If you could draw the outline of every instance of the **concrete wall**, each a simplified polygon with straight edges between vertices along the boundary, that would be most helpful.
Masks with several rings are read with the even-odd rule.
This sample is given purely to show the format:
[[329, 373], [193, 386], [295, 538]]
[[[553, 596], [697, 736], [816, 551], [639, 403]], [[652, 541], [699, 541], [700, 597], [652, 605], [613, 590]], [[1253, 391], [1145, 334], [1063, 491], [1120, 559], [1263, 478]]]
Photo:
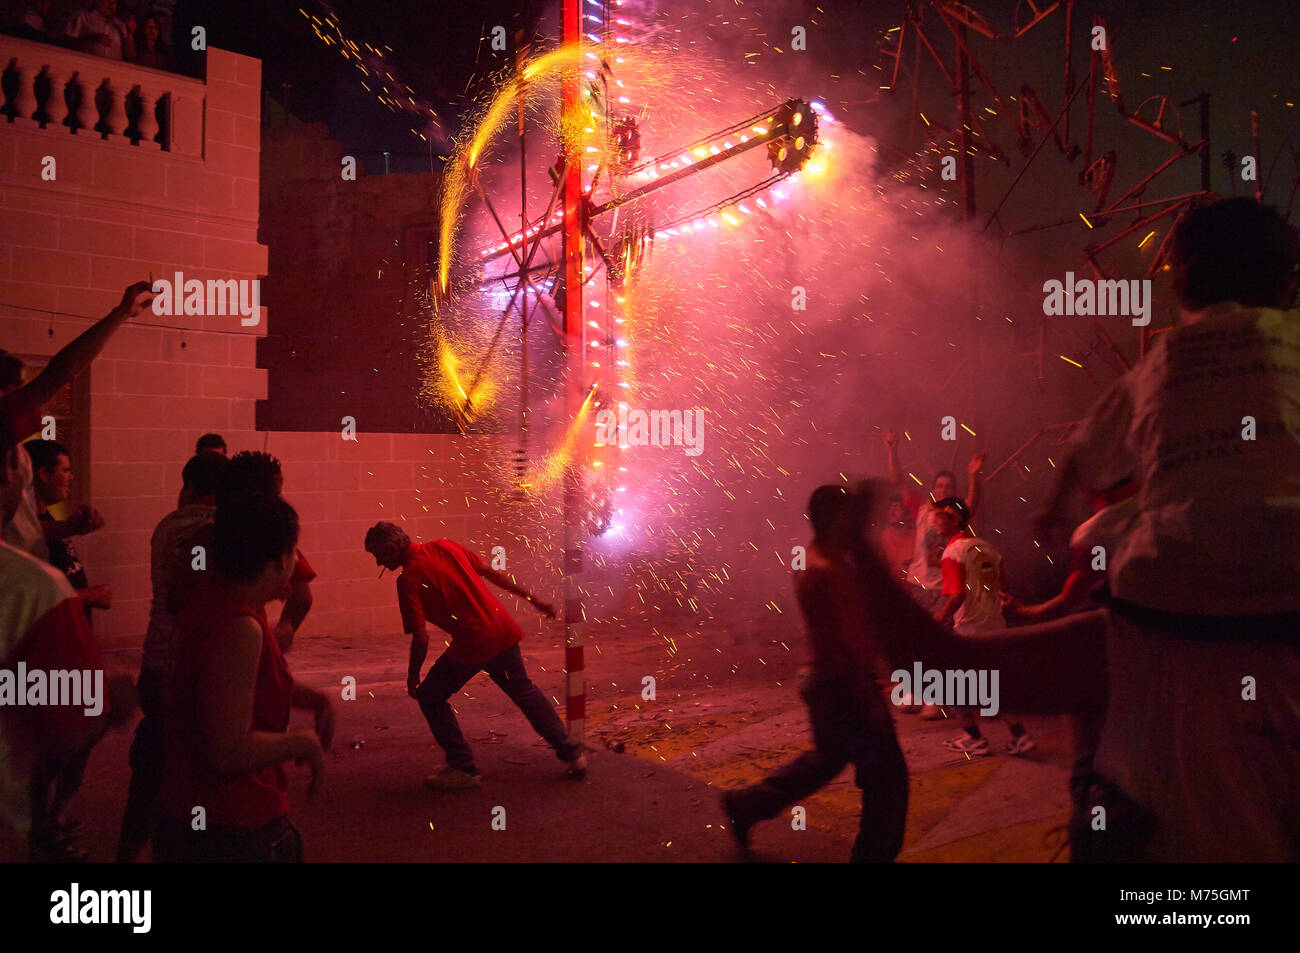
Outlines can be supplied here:
[[270, 248], [270, 274], [264, 285], [266, 303], [276, 319], [258, 348], [259, 365], [270, 369], [267, 400], [257, 410], [261, 429], [336, 430], [343, 416], [355, 416], [358, 426], [370, 432], [456, 432], [451, 419], [423, 405], [418, 396], [425, 376], [422, 349], [428, 342], [427, 283], [437, 250], [427, 239], [436, 236], [438, 176], [427, 174], [368, 175], [364, 166], [354, 160], [355, 176], [344, 179], [344, 150], [321, 123], [269, 127], [264, 131], [261, 164], [263, 191], [259, 237]]
[[[120, 131], [105, 138], [89, 127], [73, 132], [59, 121], [42, 125], [31, 117], [32, 100], [12, 122], [0, 122], [0, 345], [37, 365], [114, 307], [128, 283], [183, 273], [187, 279], [255, 279], [266, 271], [267, 249], [257, 241], [261, 62], [219, 50], [210, 50], [207, 83], [5, 37], [0, 52], [23, 70], [26, 98], [32, 75], [44, 67], [63, 80], [78, 72], [96, 82], [107, 74], [116, 93], [138, 84], [150, 97], [171, 93], [171, 151], [144, 138], [134, 144]], [[89, 447], [89, 458], [74, 460], [78, 498], [98, 506], [108, 522], [105, 530], [77, 542], [93, 582], [112, 586], [115, 608], [97, 618], [97, 631], [107, 641], [140, 637], [144, 631], [150, 595], [148, 541], [154, 523], [175, 504], [180, 468], [203, 430], [252, 431], [255, 401], [265, 394], [265, 372], [255, 367], [255, 342], [266, 326], [241, 327], [238, 315], [167, 318], [146, 311], [117, 333], [88, 373], [89, 402], [73, 425], [89, 433], [58, 433], [61, 442]], [[42, 177], [47, 155], [55, 160], [53, 181]]]
[[[264, 275], [262, 323], [244, 328], [238, 316], [160, 317], [148, 312], [121, 329], [86, 375], [87, 404], [58, 439], [81, 450], [75, 462], [77, 502], [91, 502], [106, 516], [107, 528], [76, 543], [92, 582], [113, 587], [114, 609], [97, 615], [96, 633], [106, 645], [137, 644], [144, 636], [150, 596], [148, 539], [157, 520], [175, 506], [182, 467], [200, 433], [222, 432], [231, 450], [265, 449], [283, 459], [287, 497], [298, 508], [304, 528], [302, 546], [320, 575], [304, 634], [398, 632], [391, 575], [380, 582], [373, 562], [360, 547], [365, 528], [380, 518], [404, 521], [413, 538], [456, 537], [478, 547], [506, 546], [511, 570], [530, 564], [520, 544], [497, 533], [499, 506], [487, 489], [503, 477], [492, 438], [409, 433], [414, 418], [403, 417], [405, 434], [374, 433], [377, 421], [393, 425], [394, 394], [375, 386], [375, 367], [383, 365], [407, 396], [418, 375], [404, 347], [401, 323], [381, 322], [381, 315], [398, 313], [406, 277], [374, 278], [385, 298], [363, 283], [381, 237], [432, 215], [427, 193], [412, 194], [410, 177], [359, 176], [352, 192], [332, 192], [309, 183], [337, 177], [339, 149], [317, 126], [298, 131], [299, 151], [272, 150], [275, 195], [261, 203], [260, 61], [210, 49], [206, 83], [11, 38], [0, 38], [0, 54], [32, 76], [47, 64], [59, 78], [109, 73], [118, 91], [139, 84], [151, 95], [172, 94], [171, 151], [156, 143], [36, 122], [25, 99], [14, 122], [0, 121], [0, 345], [38, 365], [116, 305], [126, 284], [148, 278], [251, 279]], [[290, 358], [292, 333], [319, 327], [326, 312], [339, 318], [328, 346], [308, 345], [302, 363]], [[358, 441], [342, 440], [334, 390], [352, 390], [343, 403], [359, 421]], [[259, 341], [284, 307], [286, 332], [259, 356]], [[268, 395], [268, 365], [285, 370], [276, 400], [258, 406]], [[54, 181], [41, 177], [44, 156], [56, 157]], [[274, 209], [259, 241], [261, 204]], [[541, 527], [522, 530], [531, 541], [547, 535]], [[268, 257], [267, 237], [286, 243]], [[366, 249], [349, 259], [347, 247]]]

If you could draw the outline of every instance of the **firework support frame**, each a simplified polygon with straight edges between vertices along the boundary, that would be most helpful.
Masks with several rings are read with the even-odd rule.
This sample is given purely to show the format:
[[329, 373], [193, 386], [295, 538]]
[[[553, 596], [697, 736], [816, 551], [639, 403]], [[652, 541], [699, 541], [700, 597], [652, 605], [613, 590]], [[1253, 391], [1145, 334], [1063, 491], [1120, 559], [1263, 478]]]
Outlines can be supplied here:
[[[583, 545], [582, 478], [578, 453], [568, 459], [563, 480], [564, 552], [563, 556], [566, 695], [566, 720], [571, 737], [585, 743], [585, 720], [584, 611], [582, 596]], [[583, 309], [584, 213], [578, 139], [571, 137], [564, 145], [566, 158], [563, 183], [563, 227], [564, 313], [566, 360], [566, 420], [573, 426], [585, 400], [585, 361]], [[565, 44], [581, 44], [581, 0], [562, 0], [562, 39]], [[562, 84], [562, 109], [566, 114], [580, 105], [582, 83], [577, 65], [564, 74]]]

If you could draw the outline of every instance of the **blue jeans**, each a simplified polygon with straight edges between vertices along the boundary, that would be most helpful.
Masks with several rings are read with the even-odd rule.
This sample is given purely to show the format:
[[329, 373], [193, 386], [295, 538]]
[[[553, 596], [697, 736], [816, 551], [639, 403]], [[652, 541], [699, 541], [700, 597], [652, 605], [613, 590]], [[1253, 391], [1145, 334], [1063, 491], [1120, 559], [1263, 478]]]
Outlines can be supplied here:
[[528, 677], [520, 649], [517, 643], [482, 665], [467, 665], [451, 661], [445, 653], [438, 658], [417, 690], [416, 697], [436, 741], [445, 752], [448, 765], [472, 773], [476, 770], [471, 748], [462, 733], [448, 700], [480, 671], [484, 671], [523, 713], [540, 736], [549, 743], [562, 761], [572, 761], [581, 753], [582, 745], [570, 737], [562, 721], [548, 699]]

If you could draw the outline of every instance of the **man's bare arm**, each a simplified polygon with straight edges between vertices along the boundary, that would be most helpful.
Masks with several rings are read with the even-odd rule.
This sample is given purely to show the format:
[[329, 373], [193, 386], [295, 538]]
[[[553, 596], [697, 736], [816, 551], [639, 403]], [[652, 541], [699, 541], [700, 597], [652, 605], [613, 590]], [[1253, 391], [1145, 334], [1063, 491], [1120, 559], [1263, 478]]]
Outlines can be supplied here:
[[313, 603], [310, 583], [302, 582], [291, 588], [289, 596], [286, 600], [274, 632], [276, 640], [282, 652], [287, 652], [292, 644], [294, 635], [305, 619]]
[[964, 602], [967, 594], [963, 591], [946, 597], [939, 611], [936, 615], [936, 619], [940, 624], [944, 624], [954, 617], [958, 610]]
[[897, 451], [898, 443], [897, 434], [891, 430], [886, 434], [885, 441], [887, 453], [887, 470], [889, 481], [895, 489], [900, 491], [904, 490], [903, 477]]
[[486, 563], [480, 563], [477, 569], [479, 575], [495, 585], [524, 599], [544, 614], [551, 618], [555, 617], [555, 610], [552, 605], [541, 600], [526, 588], [515, 583], [511, 577], [492, 569]]
[[408, 677], [407, 682], [408, 694], [415, 697], [420, 681], [420, 676], [427, 654], [429, 639], [427, 627], [421, 622], [411, 633], [412, 638], [408, 668]]
[[1105, 638], [1107, 623], [1105, 611], [1079, 613], [1058, 621], [966, 637], [946, 631], [891, 578], [887, 568], [867, 545], [855, 552], [872, 629], [892, 664], [908, 668], [915, 659], [922, 659], [929, 667], [959, 670], [984, 668], [1000, 670], [1002, 708], [1030, 714], [1094, 713], [1106, 698]]
[[980, 452], [974, 455], [968, 465], [969, 490], [966, 502], [969, 518], [973, 518], [982, 497], [983, 480], [980, 475], [986, 459], [986, 453]]
[[122, 323], [138, 314], [152, 300], [149, 282], [138, 282], [127, 288], [119, 305], [62, 349], [50, 360], [38, 376], [24, 386], [0, 398], [0, 408], [13, 419], [20, 419], [38, 409], [57, 395], [59, 391], [88, 367]]

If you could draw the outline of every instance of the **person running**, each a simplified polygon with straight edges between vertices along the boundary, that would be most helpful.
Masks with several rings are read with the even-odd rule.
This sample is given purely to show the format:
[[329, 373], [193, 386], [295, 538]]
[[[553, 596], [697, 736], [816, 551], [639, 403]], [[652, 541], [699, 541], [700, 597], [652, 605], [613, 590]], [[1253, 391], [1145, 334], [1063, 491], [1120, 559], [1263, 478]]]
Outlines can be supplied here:
[[[1006, 625], [1002, 611], [1003, 577], [1002, 557], [987, 541], [969, 532], [969, 515], [964, 502], [955, 496], [935, 503], [936, 524], [941, 538], [949, 539], [941, 557], [944, 599], [934, 616], [941, 625], [951, 622], [958, 635], [973, 635], [1005, 629]], [[944, 743], [946, 748], [967, 754], [986, 757], [990, 752], [989, 742], [980, 731], [976, 708], [957, 705], [964, 723], [964, 733]], [[1012, 756], [1026, 753], [1036, 748], [1036, 742], [1018, 719], [1003, 709], [997, 714], [1008, 726], [1012, 736], [1004, 751]]]
[[[436, 741], [446, 754], [446, 768], [426, 781], [431, 789], [477, 788], [483, 781], [448, 700], [480, 671], [485, 671], [525, 715], [535, 730], [569, 766], [570, 776], [582, 778], [588, 765], [581, 743], [571, 737], [548, 699], [528, 677], [518, 643], [525, 637], [518, 624], [484, 584], [485, 580], [526, 600], [550, 619], [556, 610], [507, 576], [490, 568], [478, 554], [449, 539], [414, 544], [396, 524], [380, 521], [366, 532], [365, 549], [385, 571], [403, 570], [397, 581], [397, 599], [404, 629], [411, 637], [407, 693], [418, 702]], [[428, 651], [430, 624], [450, 634], [452, 641], [421, 682], [420, 673]]]
[[909, 777], [891, 716], [873, 669], [882, 653], [871, 632], [849, 550], [861, 541], [867, 511], [859, 498], [840, 486], [821, 486], [812, 494], [808, 509], [815, 536], [807, 549], [807, 567], [795, 574], [795, 589], [812, 650], [812, 675], [801, 692], [809, 708], [814, 747], [757, 784], [744, 789], [724, 792], [722, 799], [733, 837], [743, 852], [748, 849], [750, 829], [831, 782], [848, 763], [855, 767], [855, 782], [862, 792], [862, 811], [859, 831], [851, 855], [852, 862], [891, 862], [902, 847], [908, 800]]
[[[215, 513], [210, 572], [174, 625], [171, 661], [164, 691], [165, 753], [159, 815], [152, 838], [155, 862], [300, 862], [303, 858], [302, 838], [288, 817], [288, 783], [282, 763], [293, 760], [310, 765], [309, 795], [315, 794], [323, 780], [323, 752], [331, 746], [334, 713], [326, 695], [294, 681], [268, 623], [264, 607], [284, 589], [294, 564], [299, 527], [296, 511], [279, 497], [255, 494], [221, 505]], [[314, 712], [315, 731], [288, 731], [291, 707]]]

